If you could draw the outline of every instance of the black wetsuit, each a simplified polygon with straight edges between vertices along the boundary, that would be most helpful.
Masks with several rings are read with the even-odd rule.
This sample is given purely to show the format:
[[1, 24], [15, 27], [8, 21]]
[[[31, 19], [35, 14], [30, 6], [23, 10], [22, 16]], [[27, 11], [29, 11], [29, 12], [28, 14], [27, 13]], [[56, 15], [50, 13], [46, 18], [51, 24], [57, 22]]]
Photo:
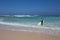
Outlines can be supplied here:
[[41, 25], [43, 25], [43, 20], [41, 20]]

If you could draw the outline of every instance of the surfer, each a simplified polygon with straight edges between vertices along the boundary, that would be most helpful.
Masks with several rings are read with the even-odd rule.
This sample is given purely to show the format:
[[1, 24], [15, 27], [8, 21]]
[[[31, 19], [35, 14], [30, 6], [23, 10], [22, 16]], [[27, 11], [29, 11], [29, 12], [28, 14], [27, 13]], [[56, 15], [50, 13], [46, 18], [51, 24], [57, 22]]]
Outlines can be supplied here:
[[40, 26], [43, 26], [43, 20], [42, 20], [36, 25]]

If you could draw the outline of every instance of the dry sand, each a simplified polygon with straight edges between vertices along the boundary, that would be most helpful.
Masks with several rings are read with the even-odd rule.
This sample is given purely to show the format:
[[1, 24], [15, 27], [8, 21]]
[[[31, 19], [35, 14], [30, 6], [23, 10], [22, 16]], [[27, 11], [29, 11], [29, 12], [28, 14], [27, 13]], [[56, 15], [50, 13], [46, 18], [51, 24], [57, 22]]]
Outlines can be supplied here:
[[60, 40], [60, 36], [56, 35], [50, 35], [46, 33], [36, 32], [23, 31], [18, 31], [6, 30], [3, 28], [2, 29], [0, 24], [0, 40]]

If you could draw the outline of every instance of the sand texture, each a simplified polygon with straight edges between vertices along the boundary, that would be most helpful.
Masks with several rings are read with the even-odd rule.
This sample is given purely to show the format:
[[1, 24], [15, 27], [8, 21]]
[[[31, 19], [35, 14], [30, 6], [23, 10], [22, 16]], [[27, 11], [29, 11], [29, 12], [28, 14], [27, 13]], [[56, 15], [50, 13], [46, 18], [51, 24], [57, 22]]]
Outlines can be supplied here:
[[49, 35], [45, 33], [35, 32], [22, 31], [14, 31], [8, 30], [0, 29], [0, 40], [60, 40], [60, 36], [54, 35]]

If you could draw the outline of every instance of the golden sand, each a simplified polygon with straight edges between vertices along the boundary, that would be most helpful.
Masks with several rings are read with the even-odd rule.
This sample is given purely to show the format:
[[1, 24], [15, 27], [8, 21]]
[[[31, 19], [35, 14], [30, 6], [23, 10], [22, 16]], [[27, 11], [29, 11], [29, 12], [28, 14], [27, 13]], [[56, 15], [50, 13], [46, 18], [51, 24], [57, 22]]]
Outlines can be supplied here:
[[45, 33], [35, 32], [22, 31], [17, 31], [5, 30], [0, 28], [0, 40], [60, 40], [60, 36], [54, 35], [50, 35]]

